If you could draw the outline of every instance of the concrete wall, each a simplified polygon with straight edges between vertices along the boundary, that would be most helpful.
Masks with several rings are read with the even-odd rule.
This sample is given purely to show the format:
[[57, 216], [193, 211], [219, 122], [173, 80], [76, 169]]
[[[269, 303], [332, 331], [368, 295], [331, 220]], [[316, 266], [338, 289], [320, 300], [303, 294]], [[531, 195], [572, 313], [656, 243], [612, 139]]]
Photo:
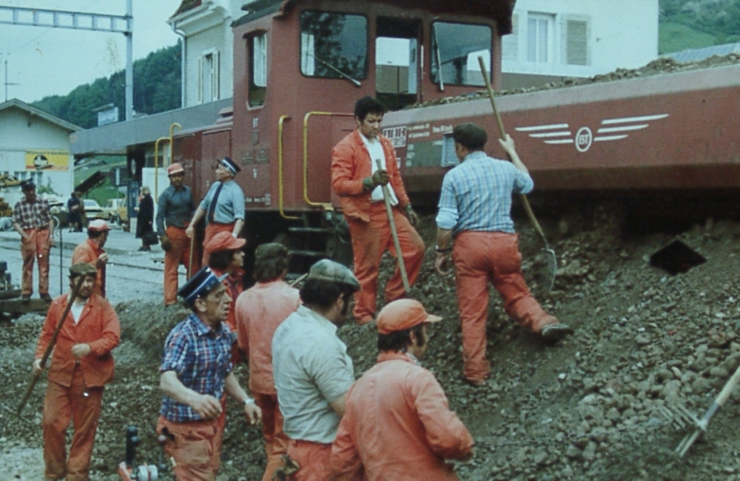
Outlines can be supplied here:
[[[534, 75], [587, 77], [612, 71], [618, 68], [638, 68], [658, 57], [658, 0], [622, 0], [618, 2], [611, 0], [562, 0], [555, 2], [548, 0], [517, 0], [514, 12], [515, 34], [503, 37], [503, 72]], [[546, 62], [532, 62], [528, 57], [530, 17], [549, 21], [549, 57]], [[567, 54], [568, 20], [585, 22], [587, 27], [586, 38], [587, 65], [568, 65]]]
[[[31, 169], [26, 169], [26, 151], [35, 150], [61, 151], [69, 152], [70, 147], [68, 138], [70, 131], [21, 109], [15, 108], [11, 108], [0, 111], [0, 173], [5, 173], [13, 176], [20, 180], [33, 178], [38, 185], [50, 186], [65, 202], [73, 190], [74, 177], [73, 168], [73, 156], [67, 155], [67, 170]], [[18, 188], [3, 190], [0, 194], [9, 202], [20, 198], [20, 192]]]

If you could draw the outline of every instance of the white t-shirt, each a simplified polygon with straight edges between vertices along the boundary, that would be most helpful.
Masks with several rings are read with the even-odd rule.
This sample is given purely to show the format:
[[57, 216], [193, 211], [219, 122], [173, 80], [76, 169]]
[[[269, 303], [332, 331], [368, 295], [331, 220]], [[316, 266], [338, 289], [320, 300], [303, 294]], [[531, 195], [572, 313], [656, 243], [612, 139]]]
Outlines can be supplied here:
[[[376, 159], [380, 159], [381, 165], [386, 166], [386, 160], [383, 148], [379, 138], [369, 139], [361, 133], [359, 133], [370, 155], [371, 165], [371, 172], [374, 174], [378, 169]], [[371, 192], [371, 202], [380, 202], [384, 201], [382, 186], [378, 186]], [[391, 201], [391, 205], [394, 206], [398, 204], [398, 201], [390, 181], [387, 185], [389, 190]]]
[[79, 322], [79, 319], [85, 306], [88, 300], [84, 300], [86, 301], [82, 303], [77, 303], [73, 302], [70, 311], [72, 313], [75, 325]]

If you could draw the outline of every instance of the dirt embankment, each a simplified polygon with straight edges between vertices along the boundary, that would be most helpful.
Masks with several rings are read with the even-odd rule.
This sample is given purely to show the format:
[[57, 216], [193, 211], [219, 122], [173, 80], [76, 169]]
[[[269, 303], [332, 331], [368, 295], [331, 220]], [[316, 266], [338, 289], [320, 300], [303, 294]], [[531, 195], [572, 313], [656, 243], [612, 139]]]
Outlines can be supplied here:
[[[685, 433], [675, 431], [661, 411], [662, 406], [683, 405], [700, 417], [740, 362], [740, 345], [736, 334], [740, 324], [740, 285], [736, 276], [740, 266], [740, 224], [734, 222], [704, 223], [678, 236], [708, 261], [684, 274], [673, 276], [648, 265], [649, 255], [675, 238], [661, 233], [626, 238], [622, 224], [606, 209], [596, 208], [570, 217], [548, 231], [559, 260], [559, 274], [551, 294], [537, 293], [545, 308], [575, 328], [575, 335], [550, 348], [507, 318], [496, 293], [492, 291], [488, 330], [488, 355], [494, 369], [488, 386], [476, 389], [461, 382], [461, 343], [452, 276], [438, 278], [432, 271], [433, 249], [428, 249], [421, 276], [412, 293], [431, 311], [444, 316], [445, 321], [434, 326], [424, 364], [435, 373], [448, 394], [451, 405], [474, 434], [477, 452], [472, 462], [457, 466], [460, 480], [740, 480], [740, 443], [735, 428], [740, 412], [738, 397], [732, 397], [709, 425], [707, 435], [680, 460], [671, 453]], [[123, 344], [116, 350], [117, 380], [107, 388], [94, 457], [94, 479], [115, 479], [115, 467], [123, 458], [124, 430], [127, 425], [138, 425], [143, 440], [139, 458], [157, 463], [158, 450], [152, 432], [162, 396], [158, 390], [158, 358], [166, 331], [187, 312], [133, 300], [117, 306], [125, 334]], [[28, 476], [42, 464], [40, 418], [44, 385], [39, 385], [25, 412], [29, 424], [0, 409], [0, 464], [13, 467], [17, 479], [39, 479]], [[28, 315], [13, 324], [0, 324], [0, 378], [7, 388], [0, 392], [0, 402], [14, 409], [29, 377], [34, 343], [42, 318]], [[258, 479], [265, 462], [259, 430], [249, 427], [234, 404], [230, 405], [220, 480]], [[358, 375], [368, 369], [376, 358], [374, 329], [347, 324], [338, 331], [348, 346]], [[524, 219], [518, 225], [526, 275], [537, 292], [537, 272], [543, 263], [538, 238]], [[428, 246], [434, 246], [434, 218], [424, 218], [420, 230]], [[381, 285], [390, 274], [394, 263], [385, 258]], [[248, 370], [241, 366], [236, 373], [246, 385]]]

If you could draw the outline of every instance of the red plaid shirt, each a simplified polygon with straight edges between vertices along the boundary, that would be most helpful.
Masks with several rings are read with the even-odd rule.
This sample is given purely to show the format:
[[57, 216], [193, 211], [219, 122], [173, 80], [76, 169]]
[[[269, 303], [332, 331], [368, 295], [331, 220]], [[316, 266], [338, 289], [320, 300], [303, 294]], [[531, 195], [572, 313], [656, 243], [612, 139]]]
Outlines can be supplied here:
[[39, 229], [48, 228], [51, 218], [49, 205], [47, 200], [39, 197], [32, 203], [27, 201], [25, 198], [17, 202], [13, 210], [13, 222], [19, 224], [23, 230], [32, 229]]

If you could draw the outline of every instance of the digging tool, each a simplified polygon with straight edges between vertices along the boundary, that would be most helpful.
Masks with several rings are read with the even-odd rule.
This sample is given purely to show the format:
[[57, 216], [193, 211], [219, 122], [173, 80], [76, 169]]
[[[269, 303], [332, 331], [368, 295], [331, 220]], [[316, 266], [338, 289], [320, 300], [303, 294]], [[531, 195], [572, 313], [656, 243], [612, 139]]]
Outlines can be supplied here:
[[[527, 215], [544, 244], [544, 250], [547, 261], [547, 272], [548, 276], [545, 279], [545, 287], [548, 292], [552, 290], [557, 270], [557, 258], [532, 210], [531, 206], [525, 194], [520, 194], [520, 198]], [[501, 139], [505, 141], [506, 137], [504, 126], [496, 106], [494, 93], [483, 58], [484, 57], [480, 56], [478, 58], [482, 75], [485, 82], [492, 107], [497, 123]]]
[[290, 288], [291, 287], [294, 287], [301, 282], [307, 278], [308, 274], [309, 273], [305, 273], [293, 281], [289, 283]]
[[20, 415], [45, 367], [47, 361], [53, 350], [64, 322], [79, 291], [85, 279], [85, 276], [80, 276], [72, 291], [71, 297], [57, 324], [51, 340], [44, 353], [40, 363], [41, 368], [38, 372], [34, 373], [27, 389], [17, 409], [16, 413], [19, 417]]
[[195, 232], [190, 241], [189, 260], [187, 274], [187, 275], [188, 280], [193, 274], [192, 272], [193, 260], [195, 241]]
[[[391, 205], [391, 196], [387, 185], [383, 185], [382, 188], [383, 195], [392, 235], [396, 252], [396, 256], [404, 287], [406, 293], [410, 293], [410, 286], [400, 246], [400, 243]], [[382, 164], [380, 159], [376, 159], [376, 162], [378, 169], [383, 170]]]
[[735, 372], [725, 385], [720, 393], [704, 415], [700, 420], [688, 412], [688, 418], [695, 427], [694, 433], [687, 434], [675, 449], [675, 452], [679, 454], [679, 457], [683, 457], [696, 440], [706, 429], [709, 422], [713, 416], [724, 404], [732, 392], [735, 386], [740, 380], [740, 367], [738, 367]]

